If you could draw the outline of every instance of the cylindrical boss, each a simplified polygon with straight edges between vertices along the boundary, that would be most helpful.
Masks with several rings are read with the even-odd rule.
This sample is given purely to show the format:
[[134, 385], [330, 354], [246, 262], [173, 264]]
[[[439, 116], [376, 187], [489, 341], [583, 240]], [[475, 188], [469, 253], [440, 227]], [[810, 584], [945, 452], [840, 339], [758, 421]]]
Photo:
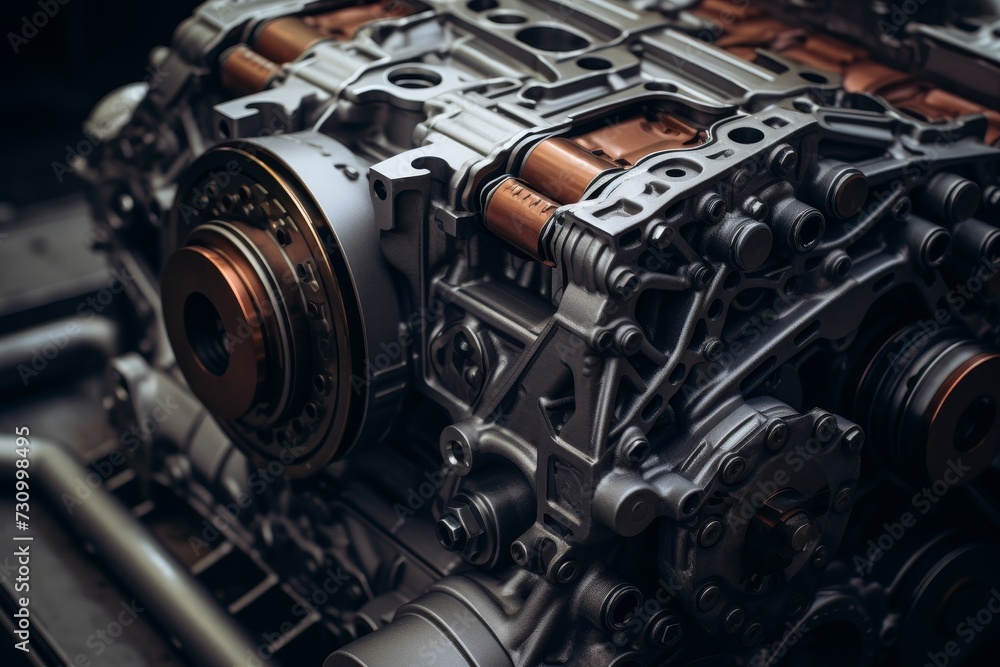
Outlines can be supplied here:
[[232, 92], [242, 95], [247, 95], [265, 90], [280, 71], [280, 66], [254, 51], [244, 44], [239, 44], [225, 51], [220, 58], [220, 73], [223, 86]]
[[566, 138], [554, 137], [539, 142], [525, 158], [521, 173], [521, 178], [535, 188], [562, 204], [579, 202], [593, 182], [602, 174], [617, 168], [616, 165], [596, 155]]
[[307, 24], [299, 18], [292, 16], [286, 16], [267, 21], [257, 29], [253, 42], [254, 50], [265, 57], [277, 63], [285, 63], [293, 61], [303, 54], [306, 50], [318, 42], [328, 39], [323, 33]]
[[324, 667], [413, 667], [429, 665], [436, 667], [514, 667], [510, 657], [490, 628], [479, 615], [456, 598], [441, 591], [433, 591], [400, 608], [392, 622], [371, 634], [365, 635], [330, 655], [324, 663]]
[[486, 227], [496, 235], [533, 258], [552, 265], [542, 244], [543, 233], [559, 205], [514, 177], [507, 177], [496, 186], [487, 196], [484, 219]]

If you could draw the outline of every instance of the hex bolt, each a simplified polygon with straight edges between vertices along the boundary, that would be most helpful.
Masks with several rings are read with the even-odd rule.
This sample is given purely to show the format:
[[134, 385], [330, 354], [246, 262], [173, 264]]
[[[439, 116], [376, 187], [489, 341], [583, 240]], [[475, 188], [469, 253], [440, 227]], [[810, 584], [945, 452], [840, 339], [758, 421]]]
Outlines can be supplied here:
[[671, 617], [664, 617], [655, 623], [651, 631], [651, 638], [653, 642], [662, 647], [666, 648], [676, 645], [681, 639], [683, 635], [682, 625], [677, 621]]
[[672, 242], [675, 233], [672, 227], [664, 223], [655, 226], [652, 230], [649, 236], [649, 243], [654, 247], [660, 250], [666, 249]]
[[791, 146], [785, 144], [775, 149], [772, 155], [772, 169], [775, 174], [779, 176], [786, 176], [792, 173], [798, 163], [798, 155]]
[[789, 433], [789, 429], [786, 423], [781, 420], [777, 420], [768, 428], [766, 439], [766, 445], [769, 450], [776, 451], [782, 448], [787, 441]]
[[849, 488], [845, 487], [838, 492], [834, 501], [834, 508], [837, 513], [842, 513], [848, 510], [851, 506], [853, 499], [853, 491]]
[[744, 202], [743, 209], [745, 213], [755, 220], [762, 221], [766, 219], [770, 211], [769, 206], [763, 201], [756, 197], [750, 197]]
[[458, 518], [453, 514], [449, 513], [442, 517], [438, 522], [436, 527], [437, 537], [444, 548], [450, 551], [461, 551], [464, 547], [467, 539], [467, 535], [465, 530]]
[[850, 451], [856, 453], [861, 451], [865, 442], [865, 435], [863, 430], [857, 426], [853, 426], [844, 434], [844, 444]]
[[731, 456], [723, 465], [722, 478], [725, 483], [730, 484], [735, 484], [741, 480], [747, 469], [747, 463], [745, 459], [739, 456]]
[[722, 221], [727, 211], [727, 206], [724, 199], [716, 193], [711, 192], [704, 195], [699, 202], [697, 209], [699, 217], [705, 224], [714, 225]]
[[723, 524], [717, 519], [709, 519], [702, 527], [699, 532], [698, 537], [699, 544], [703, 547], [708, 548], [713, 546], [718, 543], [721, 538], [723, 531]]
[[838, 428], [837, 419], [833, 415], [827, 414], [820, 417], [815, 424], [813, 434], [820, 443], [828, 443], [833, 439], [837, 432]]
[[708, 584], [699, 591], [696, 599], [696, 603], [699, 610], [703, 612], [707, 612], [713, 609], [718, 603], [721, 597], [721, 591], [719, 587], [713, 584]]
[[745, 619], [745, 612], [739, 608], [733, 608], [726, 616], [724, 625], [726, 633], [734, 633], [742, 626]]

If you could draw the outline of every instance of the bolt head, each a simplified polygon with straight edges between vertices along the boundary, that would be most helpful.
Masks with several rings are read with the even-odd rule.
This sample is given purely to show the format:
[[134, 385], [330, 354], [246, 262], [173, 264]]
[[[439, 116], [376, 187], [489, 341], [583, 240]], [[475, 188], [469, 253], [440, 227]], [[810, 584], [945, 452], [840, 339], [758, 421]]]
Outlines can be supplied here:
[[819, 418], [816, 423], [814, 429], [814, 436], [820, 442], [825, 444], [831, 441], [838, 431], [838, 426], [837, 419], [832, 415], [828, 414]]
[[711, 519], [704, 524], [699, 532], [698, 539], [700, 545], [707, 548], [713, 546], [719, 542], [723, 533], [723, 524], [717, 519]]
[[835, 498], [834, 505], [834, 509], [839, 513], [847, 511], [851, 506], [853, 499], [853, 491], [849, 488], [844, 488], [839, 491]]
[[630, 270], [626, 269], [620, 273], [614, 282], [613, 287], [615, 292], [620, 296], [627, 297], [634, 293], [638, 284], [638, 278], [636, 274]]
[[743, 477], [747, 469], [747, 462], [743, 457], [737, 456], [732, 456], [724, 463], [722, 475], [723, 481], [728, 484], [734, 484], [740, 481]]
[[623, 451], [625, 460], [633, 464], [638, 464], [647, 458], [650, 452], [650, 446], [648, 440], [641, 437], [633, 440], [627, 444]]
[[775, 451], [783, 447], [787, 441], [789, 433], [789, 428], [785, 422], [780, 420], [773, 423], [769, 428], [767, 433], [766, 442], [768, 449]]
[[848, 430], [844, 437], [844, 443], [851, 452], [860, 452], [864, 445], [865, 439], [865, 435], [863, 431], [860, 427], [853, 427]]
[[681, 639], [683, 635], [682, 625], [677, 621], [672, 618], [668, 617], [659, 620], [654, 626], [651, 632], [651, 639], [658, 645], [665, 648], [676, 645]]
[[778, 148], [773, 154], [772, 167], [774, 173], [780, 176], [786, 176], [792, 173], [797, 165], [798, 159], [798, 155], [791, 146], [785, 145]]
[[718, 603], [721, 597], [721, 591], [719, 587], [713, 584], [709, 584], [701, 589], [697, 596], [696, 601], [698, 609], [704, 612], [712, 610]]
[[743, 644], [748, 647], [753, 645], [760, 641], [763, 636], [763, 629], [760, 623], [754, 623], [747, 627], [743, 637]]
[[665, 224], [659, 224], [654, 228], [650, 234], [649, 239], [650, 244], [656, 248], [662, 250], [668, 247], [671, 243], [674, 236], [674, 229]]
[[559, 567], [556, 573], [556, 580], [563, 584], [572, 582], [576, 579], [580, 571], [579, 564], [574, 560], [565, 560]]
[[465, 545], [467, 539], [467, 535], [464, 528], [458, 518], [453, 514], [448, 513], [437, 522], [437, 535], [440, 543], [447, 549], [451, 551], [460, 551]]
[[725, 616], [725, 631], [729, 633], [734, 633], [742, 626], [745, 619], [745, 612], [739, 608], [734, 608]]

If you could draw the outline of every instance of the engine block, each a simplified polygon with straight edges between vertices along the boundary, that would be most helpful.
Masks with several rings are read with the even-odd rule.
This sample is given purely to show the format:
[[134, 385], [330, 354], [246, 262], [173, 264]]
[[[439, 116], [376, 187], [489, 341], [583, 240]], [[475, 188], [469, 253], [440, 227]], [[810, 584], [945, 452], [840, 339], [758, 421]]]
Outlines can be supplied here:
[[1000, 449], [1000, 88], [1000, 11], [990, 3], [833, 3], [820, 1], [384, 0], [370, 4], [292, 0], [209, 0], [177, 29], [172, 45], [153, 51], [150, 81], [113, 92], [97, 106], [87, 125], [110, 139], [82, 166], [110, 256], [141, 277], [128, 286], [144, 338], [139, 353], [116, 359], [109, 376], [115, 419], [124, 431], [141, 422], [153, 396], [177, 394], [191, 413], [189, 434], [142, 448], [134, 463], [146, 488], [164, 489], [208, 517], [226, 516], [226, 538], [274, 572], [287, 596], [309, 610], [308, 659], [282, 655], [302, 628], [265, 635], [268, 655], [287, 664], [368, 667], [754, 665], [923, 665], [939, 654], [969, 665], [996, 647], [996, 628], [965, 636], [955, 626], [987, 605], [999, 581], [995, 497]]

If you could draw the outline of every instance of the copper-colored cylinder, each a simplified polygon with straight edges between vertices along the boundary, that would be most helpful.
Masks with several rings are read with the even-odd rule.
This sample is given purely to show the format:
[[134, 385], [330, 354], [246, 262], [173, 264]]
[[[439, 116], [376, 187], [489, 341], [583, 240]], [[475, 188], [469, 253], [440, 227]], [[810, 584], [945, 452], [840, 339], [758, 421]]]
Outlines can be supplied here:
[[243, 43], [224, 52], [220, 59], [221, 63], [220, 68], [222, 84], [227, 90], [242, 95], [247, 95], [264, 90], [280, 72], [280, 66], [255, 52]]
[[602, 174], [616, 168], [615, 164], [596, 155], [570, 140], [557, 137], [546, 139], [538, 143], [525, 159], [520, 176], [529, 184], [558, 202], [565, 204], [580, 202], [589, 186]]
[[485, 225], [493, 233], [537, 260], [551, 264], [541, 243], [544, 230], [559, 205], [515, 178], [509, 176], [497, 186], [489, 197], [485, 213]]
[[259, 53], [277, 63], [286, 63], [295, 60], [314, 44], [327, 38], [322, 32], [308, 25], [300, 18], [293, 16], [286, 16], [267, 21], [258, 29], [253, 41], [253, 47]]

